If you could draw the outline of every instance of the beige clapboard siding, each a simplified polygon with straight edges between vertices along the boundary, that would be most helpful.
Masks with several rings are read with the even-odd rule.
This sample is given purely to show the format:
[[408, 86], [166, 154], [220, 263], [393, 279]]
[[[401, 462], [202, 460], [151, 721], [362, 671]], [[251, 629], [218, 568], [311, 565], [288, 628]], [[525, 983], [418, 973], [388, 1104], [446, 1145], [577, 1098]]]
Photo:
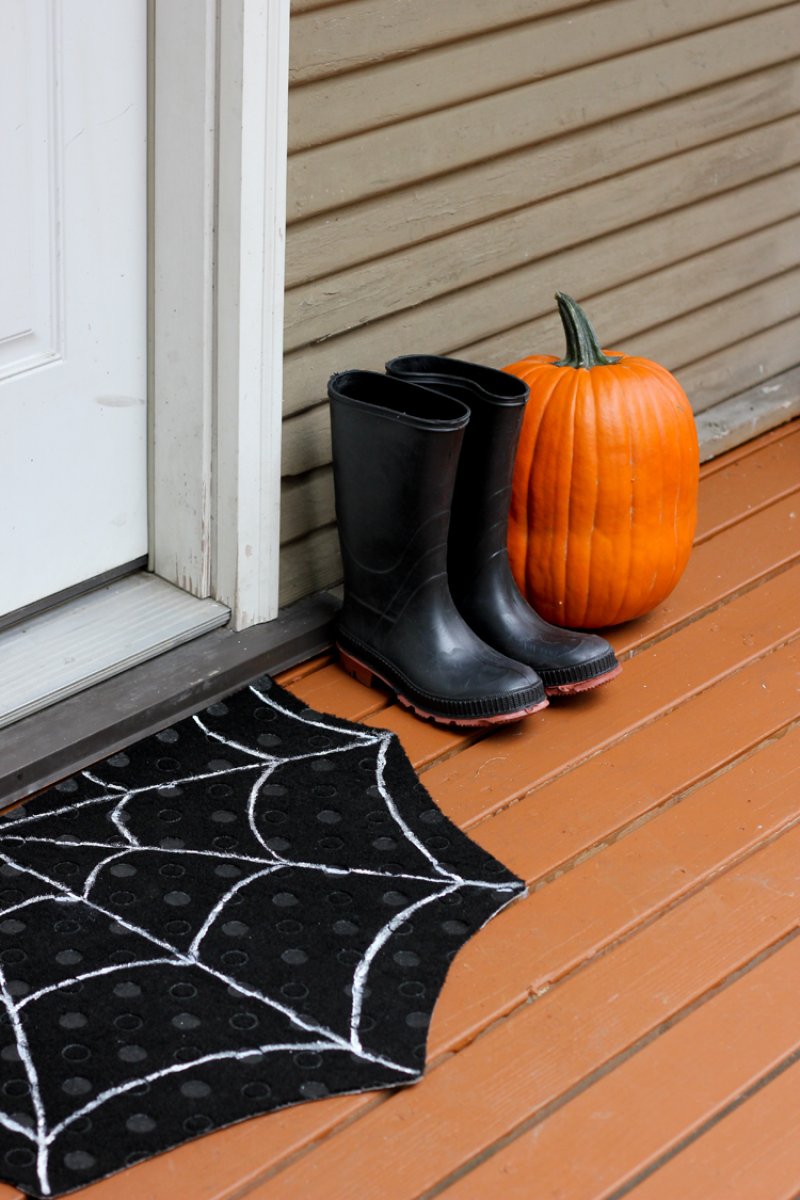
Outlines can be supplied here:
[[690, 90], [720, 82], [792, 57], [800, 48], [800, 22], [787, 20], [786, 9], [778, 9], [530, 84], [328, 144], [296, 153], [289, 160], [288, 215], [290, 221], [382, 193], [550, 138], [580, 126], [606, 120]]
[[800, 367], [795, 367], [735, 395], [698, 416], [697, 425], [700, 444], [700, 461], [705, 462], [745, 442], [800, 416]]
[[[800, 259], [800, 218], [796, 217], [769, 226], [750, 235], [733, 240], [650, 274], [645, 274], [613, 289], [585, 295], [584, 299], [598, 328], [603, 329], [605, 343], [640, 349], [637, 339], [642, 330], [667, 325], [683, 316], [687, 309], [713, 305], [742, 290], [795, 267]], [[520, 344], [537, 346], [561, 345], [563, 338], [560, 322], [552, 310], [545, 315], [489, 339], [453, 348], [453, 353], [480, 361], [508, 363], [518, 356]], [[657, 350], [650, 349], [650, 336], [648, 332], [648, 356], [658, 360], [662, 357], [659, 341]], [[705, 330], [702, 326], [695, 332], [698, 348], [705, 344]], [[703, 349], [699, 349], [691, 356], [699, 357]]]
[[[698, 309], [690, 308], [660, 325], [636, 332], [627, 337], [623, 348], [627, 352], [657, 359], [683, 378], [685, 372], [692, 371], [691, 380], [699, 380], [698, 364], [710, 361], [710, 356], [723, 355], [731, 348], [750, 343], [761, 333], [788, 326], [800, 313], [800, 265], [749, 287], [737, 288], [732, 294]], [[724, 398], [724, 391], [714, 392], [710, 376], [704, 391], [693, 382], [688, 385], [687, 392], [696, 412]], [[786, 353], [797, 355], [800, 344], [787, 337]], [[754, 363], [758, 377], [763, 374], [758, 365], [761, 360], [756, 357]]]
[[[735, 343], [725, 349], [687, 366], [678, 372], [678, 378], [691, 398], [698, 415], [705, 412], [731, 397], [762, 383], [792, 368], [797, 364], [800, 341], [800, 314], [792, 319]], [[765, 400], [770, 394], [767, 386]]]
[[332, 469], [328, 465], [295, 478], [285, 478], [282, 485], [281, 506], [281, 544], [286, 543], [303, 536], [309, 531], [331, 523], [334, 518], [334, 501]]
[[[671, 366], [654, 325], [668, 330], [669, 323], [682, 317], [688, 306], [695, 309], [714, 304], [797, 266], [800, 255], [800, 217], [794, 217], [711, 249], [605, 291], [601, 285], [586, 292], [576, 291], [586, 301], [598, 329], [603, 331], [605, 344], [639, 352]], [[444, 349], [466, 358], [501, 366], [529, 353], [562, 353], [563, 335], [552, 299], [555, 283], [546, 293], [547, 312], [489, 339]], [[328, 406], [323, 402], [316, 407], [284, 421], [284, 474], [295, 475], [324, 465], [331, 459]], [[704, 326], [687, 322], [686, 362], [702, 357], [706, 346]], [[643, 330], [651, 330], [644, 347], [638, 345], [637, 336]], [[372, 366], [379, 370], [388, 352]], [[690, 349], [690, 335], [695, 339]]]
[[342, 575], [337, 533], [335, 526], [327, 526], [283, 547], [281, 553], [280, 605], [284, 606], [314, 592], [333, 586], [341, 581]]
[[[653, 358], [675, 371], [697, 413], [795, 364], [800, 342], [800, 267], [702, 308], [682, 315], [665, 325], [636, 334], [621, 346], [624, 351]], [[332, 523], [334, 516], [332, 472], [326, 467], [285, 481], [282, 499], [282, 541], [299, 538], [305, 532]], [[552, 350], [559, 353], [562, 347], [553, 342]]]
[[556, 139], [415, 186], [292, 225], [287, 241], [287, 286], [291, 287], [462, 229], [652, 162], [776, 120], [800, 110], [800, 62], [792, 61], [584, 129], [579, 129]]
[[583, 242], [747, 183], [800, 162], [800, 115], [796, 114], [769, 126], [747, 131], [570, 192], [489, 221], [288, 291], [286, 297], [285, 347], [288, 352], [312, 341], [328, 338], [404, 309], [409, 308]]
[[[356, 0], [325, 8], [324, 15], [317, 0], [292, 0], [292, 47], [290, 79], [295, 83], [337, 74], [414, 52], [423, 44], [428, 47], [475, 36], [490, 28], [494, 30], [529, 20], [532, 14], [531, 0], [401, 0]], [[580, 6], [580, 0], [536, 0], [535, 15], [542, 16]]]
[[[482, 37], [440, 48], [424, 50], [406, 59], [370, 66], [356, 72], [294, 88], [290, 100], [290, 151], [294, 151], [350, 137], [362, 132], [486, 96], [587, 66], [587, 62], [606, 60], [775, 7], [776, 0], [673, 0], [667, 5], [650, 0], [604, 0], [579, 10], [529, 22], [506, 30], [493, 30], [489, 22]], [[575, 36], [575, 24], [580, 21], [580, 36]]]
[[[453, 292], [285, 356], [285, 405], [288, 414], [318, 402], [321, 385], [333, 371], [352, 366], [379, 367], [394, 354], [417, 352], [421, 346], [431, 347], [433, 337], [442, 353], [486, 339], [550, 311], [552, 293], [558, 288], [583, 299], [613, 285], [634, 281], [642, 275], [758, 229], [800, 211], [800, 168], [794, 168], [639, 224], [567, 248], [558, 253]], [[770, 267], [755, 278], [774, 274], [778, 268]]]

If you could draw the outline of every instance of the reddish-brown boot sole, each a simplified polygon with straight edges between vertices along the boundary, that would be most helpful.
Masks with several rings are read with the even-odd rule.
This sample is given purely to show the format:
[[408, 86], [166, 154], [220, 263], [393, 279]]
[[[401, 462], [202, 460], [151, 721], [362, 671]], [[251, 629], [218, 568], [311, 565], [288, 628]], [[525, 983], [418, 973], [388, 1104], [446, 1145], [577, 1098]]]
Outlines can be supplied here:
[[406, 697], [392, 684], [377, 672], [341, 648], [337, 647], [341, 664], [346, 673], [368, 688], [379, 686], [393, 694], [402, 705], [423, 719], [448, 726], [476, 728], [493, 726], [513, 722], [547, 707], [548, 701], [546, 697], [533, 705], [510, 713], [487, 717], [463, 718], [450, 717], [426, 711]]
[[559, 696], [570, 695], [593, 689], [610, 681], [621, 673], [622, 667], [618, 665], [613, 669], [596, 677], [572, 683], [550, 686], [544, 685], [547, 696]]

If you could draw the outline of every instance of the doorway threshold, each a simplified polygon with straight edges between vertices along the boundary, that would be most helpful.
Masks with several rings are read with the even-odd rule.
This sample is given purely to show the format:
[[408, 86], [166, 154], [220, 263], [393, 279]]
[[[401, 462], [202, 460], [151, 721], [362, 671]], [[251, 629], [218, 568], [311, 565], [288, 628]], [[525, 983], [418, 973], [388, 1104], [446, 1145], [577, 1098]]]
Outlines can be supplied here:
[[214, 600], [199, 600], [155, 575], [142, 572], [116, 581], [36, 615], [0, 633], [0, 729], [225, 624], [229, 619], [229, 609]]
[[[11, 724], [0, 732], [0, 809], [82, 769], [216, 701], [265, 672], [275, 673], [329, 651], [332, 642], [333, 621], [340, 604], [338, 597], [326, 592], [305, 598], [282, 610], [275, 620], [237, 632], [225, 625], [173, 647]], [[0, 658], [0, 676], [7, 666]]]

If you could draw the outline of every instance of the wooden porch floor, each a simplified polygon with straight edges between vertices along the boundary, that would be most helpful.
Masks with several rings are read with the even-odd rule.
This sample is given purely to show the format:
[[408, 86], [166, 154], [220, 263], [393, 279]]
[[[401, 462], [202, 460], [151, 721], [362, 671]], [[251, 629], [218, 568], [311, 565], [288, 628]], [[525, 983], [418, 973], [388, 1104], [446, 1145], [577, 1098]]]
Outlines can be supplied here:
[[[530, 894], [493, 920], [457, 957], [434, 1015], [425, 1080], [411, 1089], [318, 1101], [263, 1117], [201, 1139], [79, 1193], [83, 1200], [429, 1200], [568, 1200], [789, 1200], [800, 1195], [800, 707], [798, 698], [800, 607], [800, 426], [797, 422], [713, 462], [703, 470], [698, 541], [684, 580], [660, 610], [611, 634], [625, 670], [608, 688], [559, 703], [517, 726], [482, 737], [466, 737], [427, 725], [348, 678], [328, 659], [304, 664], [281, 680], [315, 708], [396, 731], [435, 799], [450, 817], [529, 882]], [[0, 1187], [0, 1200], [19, 1195]]]

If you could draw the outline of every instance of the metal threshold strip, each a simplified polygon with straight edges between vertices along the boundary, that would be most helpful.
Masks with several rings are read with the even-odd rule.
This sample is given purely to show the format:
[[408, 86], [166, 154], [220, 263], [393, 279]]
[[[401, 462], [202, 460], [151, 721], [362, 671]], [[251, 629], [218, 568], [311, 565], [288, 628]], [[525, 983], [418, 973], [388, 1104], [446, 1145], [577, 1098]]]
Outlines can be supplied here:
[[213, 600], [199, 600], [154, 575], [142, 572], [115, 582], [31, 618], [0, 634], [0, 724], [1, 728], [227, 623], [230, 610]]

